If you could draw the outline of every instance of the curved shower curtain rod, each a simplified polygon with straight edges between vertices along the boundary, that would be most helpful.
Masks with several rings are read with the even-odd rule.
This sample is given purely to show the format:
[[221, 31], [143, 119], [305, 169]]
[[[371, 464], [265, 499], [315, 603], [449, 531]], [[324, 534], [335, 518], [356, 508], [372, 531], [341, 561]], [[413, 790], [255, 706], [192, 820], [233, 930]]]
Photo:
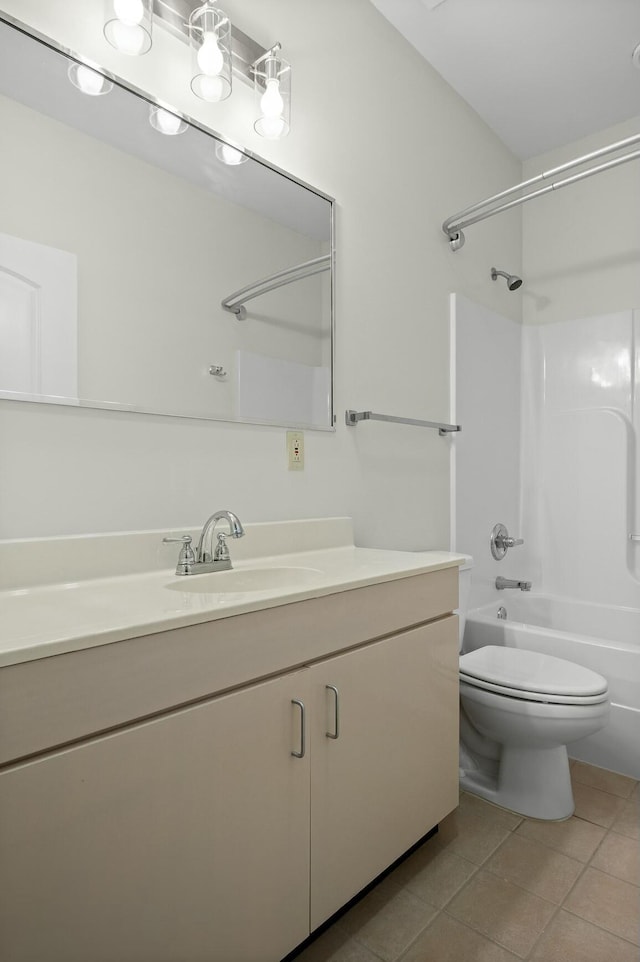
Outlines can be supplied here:
[[327, 270], [331, 269], [331, 254], [326, 254], [281, 271], [248, 285], [225, 298], [221, 301], [221, 305], [224, 310], [234, 314], [240, 320], [246, 319], [247, 314], [245, 306], [245, 302], [283, 286]]
[[640, 150], [634, 151], [528, 193], [507, 202], [498, 204], [502, 200], [517, 192], [531, 187], [552, 177], [599, 158], [622, 150], [640, 142], [640, 133], [632, 136], [552, 169], [467, 208], [444, 221], [442, 229], [448, 238], [451, 249], [455, 252], [461, 248], [465, 241], [463, 228], [550, 192], [635, 159], [640, 159]]

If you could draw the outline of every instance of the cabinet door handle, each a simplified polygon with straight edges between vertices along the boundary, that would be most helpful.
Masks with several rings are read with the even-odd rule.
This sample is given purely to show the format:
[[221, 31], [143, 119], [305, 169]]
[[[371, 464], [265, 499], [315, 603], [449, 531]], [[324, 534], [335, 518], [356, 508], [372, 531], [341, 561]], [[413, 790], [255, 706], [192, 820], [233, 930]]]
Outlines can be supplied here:
[[296, 699], [292, 699], [291, 704], [300, 707], [300, 752], [291, 751], [291, 755], [297, 758], [303, 758], [306, 752], [305, 733], [305, 707], [302, 701]]
[[326, 737], [336, 740], [339, 738], [339, 693], [337, 687], [330, 685], [326, 685], [326, 690], [334, 692], [334, 728], [333, 732], [325, 731]]

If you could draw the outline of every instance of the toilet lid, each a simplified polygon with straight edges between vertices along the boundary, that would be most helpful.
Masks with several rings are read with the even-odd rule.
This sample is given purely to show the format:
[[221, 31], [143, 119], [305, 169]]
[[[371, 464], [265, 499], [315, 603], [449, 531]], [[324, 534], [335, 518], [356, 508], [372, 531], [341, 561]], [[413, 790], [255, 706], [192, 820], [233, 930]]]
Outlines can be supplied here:
[[590, 669], [556, 657], [532, 651], [498, 646], [486, 646], [460, 656], [460, 678], [469, 684], [510, 694], [515, 697], [554, 701], [569, 699], [580, 699], [599, 700], [607, 695], [608, 686], [606, 679]]

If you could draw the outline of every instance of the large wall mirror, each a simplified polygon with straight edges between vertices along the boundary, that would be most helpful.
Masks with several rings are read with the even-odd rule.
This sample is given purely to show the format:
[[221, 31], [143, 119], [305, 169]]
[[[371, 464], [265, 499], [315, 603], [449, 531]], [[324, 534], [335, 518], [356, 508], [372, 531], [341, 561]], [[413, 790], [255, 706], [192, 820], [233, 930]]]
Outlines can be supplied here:
[[[165, 135], [149, 123], [155, 105], [117, 82], [107, 95], [86, 95], [69, 80], [74, 60], [0, 18], [0, 113], [2, 125], [0, 231], [0, 397], [190, 417], [332, 429], [333, 209], [331, 198], [244, 154], [231, 154], [231, 165], [228, 147], [202, 128], [188, 122], [181, 133]], [[160, 115], [160, 126], [178, 125], [176, 116]]]

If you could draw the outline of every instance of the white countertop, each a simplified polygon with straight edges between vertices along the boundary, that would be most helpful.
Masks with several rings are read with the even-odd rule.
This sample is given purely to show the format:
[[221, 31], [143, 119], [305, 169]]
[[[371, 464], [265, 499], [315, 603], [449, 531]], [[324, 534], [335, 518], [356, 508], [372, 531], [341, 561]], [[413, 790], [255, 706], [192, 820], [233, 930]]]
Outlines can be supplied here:
[[[459, 555], [442, 551], [411, 552], [363, 548], [344, 543], [334, 547], [297, 551], [234, 561], [234, 573], [255, 569], [304, 568], [302, 584], [284, 586], [258, 591], [224, 591], [225, 572], [208, 575], [176, 576], [173, 568], [50, 584], [39, 584], [0, 592], [0, 667], [214, 620], [459, 565], [463, 558]], [[207, 586], [215, 584], [216, 591], [192, 591], [198, 579], [207, 579]]]

